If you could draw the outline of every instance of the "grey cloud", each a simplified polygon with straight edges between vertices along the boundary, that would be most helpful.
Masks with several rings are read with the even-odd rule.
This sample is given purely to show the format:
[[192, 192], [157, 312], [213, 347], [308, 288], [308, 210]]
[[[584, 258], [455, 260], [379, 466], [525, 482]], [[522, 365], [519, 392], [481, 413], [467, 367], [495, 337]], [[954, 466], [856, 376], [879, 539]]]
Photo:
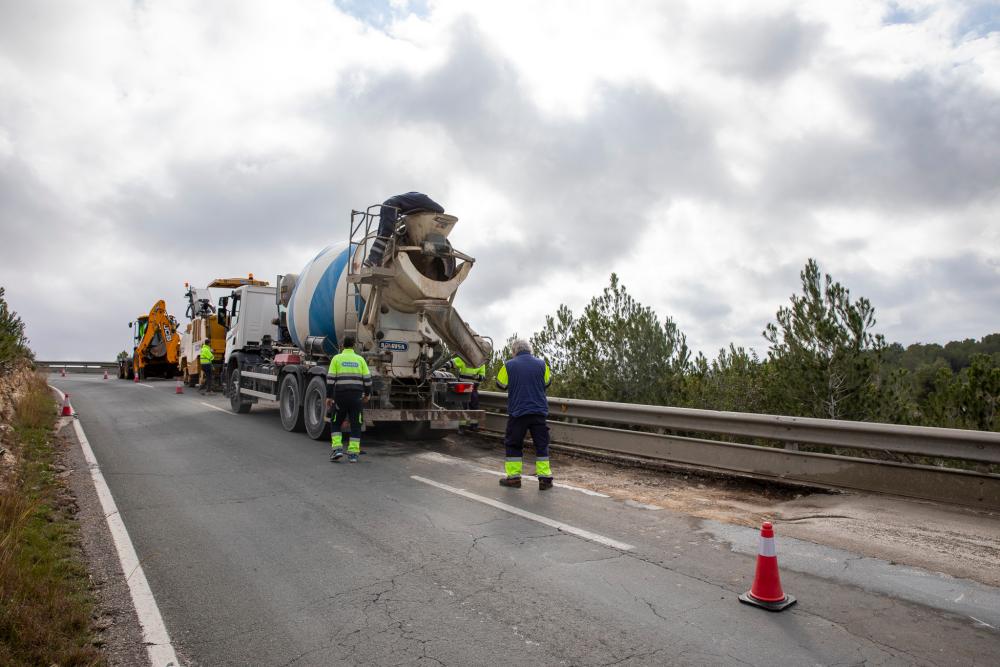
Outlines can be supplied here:
[[943, 82], [924, 73], [897, 80], [879, 80], [857, 76], [843, 81], [840, 88], [861, 122], [871, 128], [869, 134], [852, 140], [839, 135], [816, 133], [774, 147], [763, 173], [767, 174], [761, 193], [771, 202], [798, 202], [807, 207], [819, 205], [862, 206], [885, 210], [920, 210], [952, 208], [989, 200], [1000, 191], [1000, 114], [1000, 97], [962, 79]]
[[534, 233], [527, 244], [502, 244], [473, 248], [481, 260], [482, 289], [465, 296], [474, 304], [503, 297], [521, 284], [538, 279], [551, 270], [578, 267], [589, 272], [597, 270], [610, 272], [618, 256], [628, 250], [648, 225], [651, 211], [679, 193], [708, 196], [731, 187], [714, 146], [712, 118], [678, 98], [644, 87], [605, 86], [599, 93], [600, 106], [582, 120], [553, 119], [534, 107], [511, 68], [487, 46], [470, 25], [460, 26], [452, 54], [442, 67], [418, 79], [397, 75], [378, 81], [354, 99], [355, 109], [375, 114], [382, 123], [421, 126], [440, 129], [449, 136], [462, 163], [450, 167], [470, 171], [513, 197], [519, 218], [534, 221]]
[[[86, 243], [87, 224], [108, 225], [121, 253], [143, 253], [157, 264], [146, 272], [92, 281], [81, 277], [64, 292], [39, 287], [44, 296], [29, 300], [12, 288], [12, 301], [36, 326], [31, 332], [43, 354], [114, 354], [127, 338], [123, 323], [163, 295], [179, 303], [181, 281], [207, 279], [221, 273], [298, 271], [296, 250], [346, 239], [348, 212], [400, 191], [421, 188], [447, 205], [452, 174], [467, 174], [504, 192], [513, 202], [509, 217], [530, 223], [526, 241], [487, 242], [485, 234], [464, 234], [479, 263], [458, 301], [464, 315], [479, 330], [505, 338], [504, 319], [476, 312], [556, 273], [590, 277], [612, 273], [656, 217], [651, 214], [678, 198], [709, 201], [731, 211], [732, 223], [750, 229], [774, 262], [769, 272], [729, 266], [745, 277], [746, 291], [738, 297], [714, 292], [702, 277], [692, 277], [689, 293], [702, 295], [674, 303], [669, 313], [698, 346], [718, 339], [761, 346], [759, 331], [798, 286], [798, 274], [806, 257], [787, 258], [777, 250], [790, 235], [816, 234], [812, 212], [831, 205], [867, 211], [943, 212], [959, 220], [969, 204], [996, 202], [1000, 180], [1000, 121], [997, 98], [957, 71], [945, 81], [925, 74], [887, 82], [855, 76], [834, 80], [861, 122], [873, 128], [872, 136], [857, 140], [819, 132], [766, 148], [763, 185], [748, 194], [733, 183], [716, 143], [718, 120], [693, 97], [667, 93], [643, 85], [605, 84], [595, 92], [596, 105], [580, 118], [552, 117], [536, 107], [515, 70], [469, 22], [456, 25], [451, 51], [441, 65], [420, 76], [364, 68], [289, 111], [329, 135], [333, 148], [310, 164], [289, 156], [248, 153], [213, 162], [174, 161], [164, 166], [172, 185], [170, 197], [145, 186], [129, 185], [90, 211], [71, 211], [20, 162], [0, 159], [0, 278], [7, 284], [23, 274], [37, 281], [73, 262], [71, 251], [52, 252], [39, 226], [51, 224], [70, 247]], [[956, 286], [972, 306], [950, 309], [910, 288], [906, 276], [888, 285], [864, 282], [863, 276], [835, 276], [883, 309], [909, 302], [898, 314], [915, 331], [956, 331], [956, 324], [919, 314], [920, 308], [967, 313], [979, 336], [995, 327], [984, 313], [998, 312], [995, 265], [966, 259], [914, 268], [918, 280]], [[810, 62], [823, 40], [823, 30], [788, 14], [727, 25], [715, 29], [719, 68], [773, 86]], [[400, 128], [442, 139], [423, 156], [389, 140]], [[50, 325], [60, 319], [60, 301], [78, 304], [83, 334], [71, 338]], [[732, 297], [765, 302], [760, 321], [734, 322]], [[834, 255], [862, 251], [863, 239], [820, 246]], [[481, 221], [475, 210], [459, 212], [466, 230], [503, 220]], [[545, 310], [553, 312], [561, 298], [555, 294]], [[18, 110], [0, 107], [0, 121]]]
[[877, 324], [876, 330], [885, 334], [888, 340], [907, 344], [915, 342], [944, 343], [950, 340], [979, 337], [1000, 330], [996, 316], [1000, 311], [1000, 259], [971, 252], [966, 252], [942, 259], [923, 259], [912, 262], [902, 274], [893, 276], [877, 275], [870, 272], [847, 272], [834, 277], [850, 288], [854, 297], [867, 296], [876, 309]]
[[771, 82], [781, 80], [807, 64], [822, 41], [824, 29], [820, 26], [804, 22], [792, 13], [785, 13], [776, 16], [756, 17], [743, 17], [738, 20], [728, 20], [714, 23], [703, 36], [703, 42], [710, 44], [710, 62], [723, 72], [734, 74], [765, 82]]

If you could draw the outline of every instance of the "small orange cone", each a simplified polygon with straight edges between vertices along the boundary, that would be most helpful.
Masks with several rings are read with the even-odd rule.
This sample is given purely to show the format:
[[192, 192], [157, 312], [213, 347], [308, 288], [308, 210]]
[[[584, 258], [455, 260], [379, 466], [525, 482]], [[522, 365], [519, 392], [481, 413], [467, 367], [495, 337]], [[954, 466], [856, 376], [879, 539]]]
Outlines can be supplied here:
[[139, 383], [139, 375], [138, 371], [135, 371], [134, 374], [134, 383]]
[[104, 370], [103, 377], [104, 380], [108, 380], [109, 379], [109, 375], [107, 370]]
[[70, 396], [68, 393], [64, 395], [64, 399], [61, 412], [61, 416], [73, 416], [73, 411], [70, 402]]
[[180, 378], [179, 377], [176, 381], [175, 388], [175, 394], [183, 394], [183, 386], [182, 382]]
[[754, 580], [750, 590], [738, 597], [740, 602], [760, 607], [772, 611], [780, 611], [796, 603], [796, 597], [784, 594], [781, 585], [775, 547], [773, 525], [769, 522], [764, 522], [762, 526], [759, 541], [759, 549]]
[[60, 369], [60, 373], [61, 377], [65, 377], [66, 376], [66, 372], [65, 367], [63, 367]]

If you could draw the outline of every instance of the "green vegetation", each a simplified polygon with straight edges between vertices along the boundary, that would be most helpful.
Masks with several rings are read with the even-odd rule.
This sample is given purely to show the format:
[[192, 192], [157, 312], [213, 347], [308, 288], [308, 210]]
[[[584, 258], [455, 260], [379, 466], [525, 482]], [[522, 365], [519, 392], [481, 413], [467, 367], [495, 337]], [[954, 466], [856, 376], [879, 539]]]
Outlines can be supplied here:
[[[550, 393], [556, 396], [746, 412], [988, 430], [1000, 430], [1000, 334], [937, 345], [887, 343], [876, 331], [875, 307], [864, 296], [853, 300], [847, 288], [821, 272], [818, 263], [810, 258], [801, 273], [801, 293], [792, 296], [789, 305], [780, 307], [762, 333], [769, 346], [766, 358], [732, 344], [711, 360], [700, 354], [691, 357], [685, 337], [670, 317], [662, 317], [630, 296], [613, 273], [608, 287], [585, 307], [579, 318], [563, 304], [530, 339], [538, 354], [548, 359], [555, 375]], [[509, 354], [509, 345], [492, 359], [494, 375]]]
[[10, 391], [16, 379], [28, 378], [14, 411], [13, 425], [4, 424], [3, 447], [9, 449], [0, 461], [0, 666], [54, 665], [102, 665], [102, 656], [92, 644], [89, 576], [80, 559], [78, 544], [79, 528], [74, 518], [66, 487], [53, 468], [58, 454], [52, 431], [57, 408], [44, 377], [28, 374], [30, 355], [20, 319], [8, 309], [0, 287], [0, 378]]
[[66, 504], [64, 487], [52, 468], [56, 453], [51, 430], [57, 409], [44, 380], [36, 375], [27, 393], [17, 405], [13, 447], [20, 464], [0, 486], [0, 665], [95, 665], [103, 663], [100, 654], [91, 643], [91, 606], [88, 589], [88, 573], [79, 559], [77, 544], [78, 527]]
[[3, 372], [19, 359], [32, 357], [30, 350], [27, 346], [29, 341], [24, 335], [24, 324], [15, 311], [10, 311], [4, 297], [5, 289], [0, 285], [0, 372]]

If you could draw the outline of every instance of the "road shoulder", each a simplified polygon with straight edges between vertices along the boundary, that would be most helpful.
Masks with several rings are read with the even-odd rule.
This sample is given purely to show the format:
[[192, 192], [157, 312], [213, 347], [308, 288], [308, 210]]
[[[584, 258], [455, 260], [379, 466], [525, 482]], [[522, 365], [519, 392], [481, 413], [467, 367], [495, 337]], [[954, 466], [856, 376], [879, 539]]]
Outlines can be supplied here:
[[112, 666], [124, 666], [149, 665], [147, 653], [143, 644], [141, 629], [124, 573], [88, 467], [70, 419], [63, 419], [57, 426], [62, 461], [69, 486], [77, 502], [77, 517], [80, 527], [81, 548], [90, 574], [95, 607], [95, 622], [107, 663]]

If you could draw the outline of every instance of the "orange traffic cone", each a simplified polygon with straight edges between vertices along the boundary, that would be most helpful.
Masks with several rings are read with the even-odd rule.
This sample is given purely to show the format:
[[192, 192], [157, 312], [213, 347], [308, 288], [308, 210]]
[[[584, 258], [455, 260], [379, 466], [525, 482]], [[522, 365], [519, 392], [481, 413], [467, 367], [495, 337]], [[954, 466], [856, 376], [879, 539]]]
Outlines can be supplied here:
[[754, 580], [750, 590], [738, 597], [740, 602], [760, 607], [772, 611], [780, 611], [796, 603], [796, 598], [783, 593], [780, 579], [775, 547], [773, 525], [769, 522], [764, 522], [761, 529], [758, 555]]
[[70, 402], [70, 397], [68, 393], [64, 395], [64, 399], [61, 412], [61, 416], [73, 416], [73, 411]]
[[60, 373], [61, 377], [65, 377], [66, 376], [66, 372], [65, 367], [63, 367], [60, 369]]
[[175, 394], [183, 394], [183, 386], [182, 382], [180, 378], [179, 377], [176, 381], [175, 388]]
[[138, 383], [139, 381], [139, 375], [138, 371], [135, 371], [134, 374], [134, 383]]
[[109, 379], [109, 375], [107, 370], [104, 370], [103, 377], [104, 380], [108, 380]]

